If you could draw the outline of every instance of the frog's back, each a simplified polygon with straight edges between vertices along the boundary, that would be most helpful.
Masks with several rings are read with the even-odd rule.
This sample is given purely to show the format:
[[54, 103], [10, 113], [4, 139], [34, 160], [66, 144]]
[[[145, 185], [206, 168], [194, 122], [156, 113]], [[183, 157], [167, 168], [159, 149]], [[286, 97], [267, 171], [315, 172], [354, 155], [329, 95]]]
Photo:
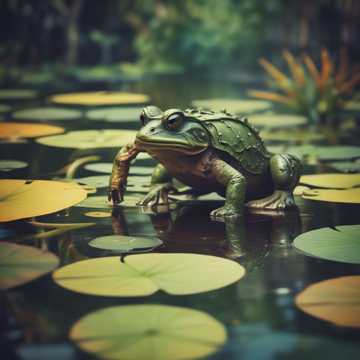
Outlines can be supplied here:
[[228, 155], [244, 169], [251, 174], [262, 174], [267, 171], [269, 162], [270, 155], [266, 149], [258, 133], [245, 118], [241, 118], [226, 112], [198, 111], [194, 110], [190, 110], [205, 127], [208, 131], [210, 135], [212, 146], [216, 149]]

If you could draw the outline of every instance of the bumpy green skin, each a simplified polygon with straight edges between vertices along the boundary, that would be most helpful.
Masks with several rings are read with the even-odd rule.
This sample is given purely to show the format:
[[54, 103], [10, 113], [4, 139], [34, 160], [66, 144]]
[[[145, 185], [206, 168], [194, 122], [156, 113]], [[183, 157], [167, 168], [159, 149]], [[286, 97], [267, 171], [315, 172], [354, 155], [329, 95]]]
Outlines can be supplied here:
[[211, 212], [212, 217], [226, 218], [243, 215], [244, 206], [257, 211], [278, 211], [295, 206], [292, 192], [300, 177], [300, 163], [298, 159], [288, 154], [271, 155], [266, 149], [258, 133], [245, 118], [239, 118], [226, 112], [199, 111], [192, 109], [184, 110], [172, 109], [162, 112], [158, 107], [151, 106], [144, 108], [140, 118], [143, 123], [134, 143], [121, 150], [115, 159], [113, 171], [110, 181], [109, 199], [116, 203], [122, 201], [130, 162], [140, 151], [145, 151], [160, 162], [153, 172], [151, 190], [139, 205], [152, 205], [168, 203], [168, 193], [175, 191], [171, 181], [173, 177], [192, 187], [197, 194], [216, 192], [226, 197], [225, 205]]

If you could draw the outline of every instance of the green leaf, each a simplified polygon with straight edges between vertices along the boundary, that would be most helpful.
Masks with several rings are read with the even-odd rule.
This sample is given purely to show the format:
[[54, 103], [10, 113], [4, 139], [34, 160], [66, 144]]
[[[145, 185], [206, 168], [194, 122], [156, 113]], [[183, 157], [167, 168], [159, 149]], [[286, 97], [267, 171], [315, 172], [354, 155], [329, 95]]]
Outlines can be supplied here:
[[81, 111], [57, 107], [43, 107], [41, 108], [34, 108], [21, 110], [17, 111], [12, 114], [13, 118], [20, 120], [27, 120], [48, 121], [55, 121], [72, 120], [76, 120], [82, 116]]
[[339, 226], [334, 229], [328, 228], [323, 228], [307, 232], [302, 234], [295, 239], [293, 244], [296, 249], [300, 250], [309, 255], [324, 259], [349, 263], [360, 264], [360, 225], [350, 225], [346, 226]]
[[202, 108], [217, 111], [221, 111], [225, 109], [231, 113], [239, 114], [248, 113], [270, 109], [272, 105], [269, 101], [255, 100], [242, 100], [238, 99], [218, 98], [213, 99], [194, 100], [191, 104], [197, 108]]
[[100, 120], [110, 122], [139, 122], [139, 117], [141, 112], [143, 108], [141, 107], [110, 107], [110, 108], [90, 110], [86, 112], [86, 117], [91, 120]]
[[217, 351], [227, 340], [226, 328], [213, 317], [201, 311], [174, 306], [151, 304], [143, 304], [141, 305], [127, 305], [105, 308], [89, 314], [80, 319], [70, 330], [70, 339], [82, 350], [91, 353], [102, 359], [125, 359], [174, 360], [193, 359], [208, 356]]
[[108, 235], [106, 236], [99, 237], [89, 242], [89, 246], [100, 249], [116, 251], [126, 253], [144, 250], [152, 249], [163, 244], [162, 243], [161, 239], [153, 238], [137, 237], [121, 235]]
[[24, 168], [28, 166], [28, 163], [26, 162], [15, 160], [0, 160], [0, 171], [6, 172], [9, 171]]
[[182, 253], [162, 254], [153, 253], [127, 256], [122, 263], [119, 257], [107, 257], [87, 260], [71, 264], [60, 269], [52, 275], [57, 284], [75, 292], [104, 296], [117, 296], [121, 297], [134, 296], [146, 296], [162, 290], [172, 295], [182, 295], [199, 293], [221, 288], [236, 282], [245, 275], [245, 269], [235, 261], [218, 257], [203, 255]]
[[5, 290], [27, 283], [40, 277], [56, 268], [59, 263], [58, 257], [49, 252], [41, 250], [31, 246], [19, 245], [1, 241], [0, 246], [0, 289]]

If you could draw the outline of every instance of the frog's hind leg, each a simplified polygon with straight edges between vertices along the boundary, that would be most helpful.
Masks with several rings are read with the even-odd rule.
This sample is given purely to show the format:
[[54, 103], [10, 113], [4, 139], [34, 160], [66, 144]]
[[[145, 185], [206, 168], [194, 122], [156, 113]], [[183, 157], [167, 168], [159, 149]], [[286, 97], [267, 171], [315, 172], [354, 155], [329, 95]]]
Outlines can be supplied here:
[[289, 154], [275, 154], [270, 160], [270, 167], [274, 188], [273, 194], [262, 199], [251, 201], [247, 203], [247, 208], [253, 209], [279, 211], [296, 206], [293, 195], [293, 191], [298, 182], [300, 177], [301, 163], [297, 158]]

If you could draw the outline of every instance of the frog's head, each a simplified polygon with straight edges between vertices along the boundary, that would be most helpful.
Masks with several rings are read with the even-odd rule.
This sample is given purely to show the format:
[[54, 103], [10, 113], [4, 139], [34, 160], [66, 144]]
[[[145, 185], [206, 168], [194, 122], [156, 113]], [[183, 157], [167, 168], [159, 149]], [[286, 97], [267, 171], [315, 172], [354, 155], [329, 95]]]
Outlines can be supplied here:
[[152, 152], [159, 152], [168, 150], [177, 151], [182, 153], [191, 155], [200, 153], [208, 147], [210, 142], [207, 130], [193, 117], [189, 114], [178, 109], [170, 109], [163, 112], [158, 108], [154, 106], [148, 106], [143, 109], [140, 116], [140, 120], [143, 126], [136, 135], [136, 144], [139, 149]]

